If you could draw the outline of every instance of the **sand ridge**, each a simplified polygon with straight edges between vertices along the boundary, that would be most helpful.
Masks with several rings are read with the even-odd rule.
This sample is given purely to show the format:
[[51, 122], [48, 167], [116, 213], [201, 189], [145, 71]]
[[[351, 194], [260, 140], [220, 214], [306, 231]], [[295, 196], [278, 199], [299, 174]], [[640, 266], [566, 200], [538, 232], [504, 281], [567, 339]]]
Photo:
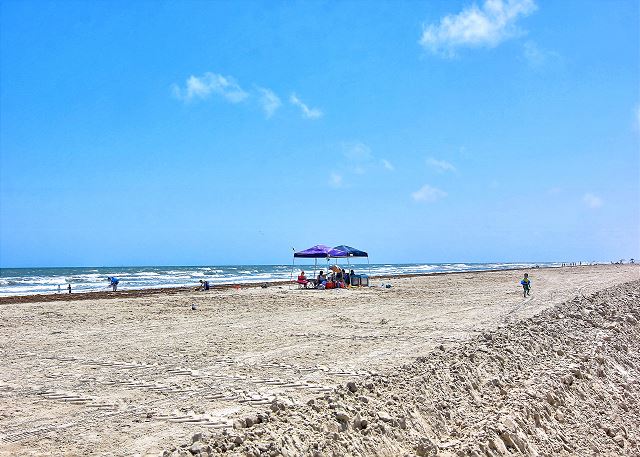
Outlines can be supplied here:
[[480, 335], [451, 347], [440, 346], [425, 356], [385, 374], [355, 378], [323, 396], [299, 405], [274, 400], [269, 412], [236, 420], [233, 431], [225, 430], [221, 436], [195, 435], [190, 443], [174, 446], [164, 452], [164, 456], [179, 457], [191, 454], [208, 455], [281, 456], [419, 456], [588, 455], [637, 455], [640, 451], [640, 307], [640, 281], [634, 281], [559, 305], [529, 318]]
[[219, 290], [208, 293], [187, 292], [129, 298], [1, 305], [0, 348], [4, 368], [0, 377], [0, 453], [30, 455], [158, 455], [180, 437], [191, 437], [194, 433], [230, 430], [235, 420], [266, 411], [274, 401], [303, 405], [349, 380], [387, 372], [427, 354], [440, 344], [450, 346], [492, 329], [519, 321], [568, 300], [640, 278], [638, 266], [601, 266], [531, 270], [533, 296], [524, 300], [519, 283], [522, 270], [377, 280], [393, 287], [324, 291], [290, 289], [283, 286]]

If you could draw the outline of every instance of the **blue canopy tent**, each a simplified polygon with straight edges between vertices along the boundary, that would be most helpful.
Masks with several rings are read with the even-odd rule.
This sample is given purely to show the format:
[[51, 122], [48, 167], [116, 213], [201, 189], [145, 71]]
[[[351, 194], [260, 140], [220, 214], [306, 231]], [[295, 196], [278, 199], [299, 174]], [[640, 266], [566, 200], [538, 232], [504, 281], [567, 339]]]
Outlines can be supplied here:
[[343, 257], [347, 258], [347, 261], [350, 267], [350, 257], [367, 257], [367, 264], [370, 276], [370, 270], [369, 257], [367, 252], [359, 250], [350, 246], [344, 245], [333, 247], [329, 252], [330, 257], [343, 258]]
[[368, 257], [368, 253], [349, 246], [344, 245], [340, 245], [333, 248], [328, 252], [331, 257]]

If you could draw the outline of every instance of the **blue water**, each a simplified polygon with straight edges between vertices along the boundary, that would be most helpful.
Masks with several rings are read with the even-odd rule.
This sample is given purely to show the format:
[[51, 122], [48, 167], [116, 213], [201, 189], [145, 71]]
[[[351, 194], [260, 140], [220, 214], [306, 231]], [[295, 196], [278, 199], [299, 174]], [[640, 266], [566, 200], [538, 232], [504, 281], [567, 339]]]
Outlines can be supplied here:
[[[291, 272], [291, 265], [231, 265], [233, 266], [114, 267], [44, 268], [10, 268], [0, 269], [0, 296], [40, 294], [56, 294], [60, 285], [61, 292], [66, 293], [66, 287], [70, 283], [74, 292], [82, 292], [107, 290], [109, 276], [116, 276], [120, 281], [118, 288], [122, 290], [195, 286], [202, 280], [207, 280], [212, 284], [255, 283], [289, 280]], [[469, 263], [407, 264], [373, 264], [359, 263], [351, 266], [358, 273], [369, 273], [374, 276], [386, 275], [488, 270], [503, 269], [554, 266], [560, 266], [559, 263]], [[295, 277], [301, 268], [306, 271], [308, 276], [313, 275], [313, 265], [302, 265], [296, 264], [294, 272]], [[318, 267], [326, 270], [327, 261], [318, 262]], [[339, 262], [344, 269], [348, 266], [343, 262]]]

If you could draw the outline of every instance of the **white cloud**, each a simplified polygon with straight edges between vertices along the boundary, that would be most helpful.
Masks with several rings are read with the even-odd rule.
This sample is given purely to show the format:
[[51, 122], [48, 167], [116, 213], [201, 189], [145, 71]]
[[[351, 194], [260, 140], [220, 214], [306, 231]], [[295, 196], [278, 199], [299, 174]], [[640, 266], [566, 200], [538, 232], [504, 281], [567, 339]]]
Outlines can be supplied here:
[[259, 100], [261, 104], [267, 118], [271, 118], [277, 109], [281, 107], [282, 103], [280, 99], [274, 92], [269, 89], [259, 87], [258, 90], [261, 95]]
[[191, 75], [187, 80], [184, 88], [180, 88], [177, 84], [173, 86], [173, 91], [175, 96], [180, 99], [187, 102], [197, 98], [204, 99], [208, 98], [212, 93], [217, 94], [222, 96], [232, 103], [239, 103], [247, 98], [249, 94], [243, 90], [233, 78], [228, 76], [226, 77], [215, 73], [207, 72], [203, 76], [199, 77]]
[[523, 54], [529, 66], [534, 69], [540, 69], [554, 63], [560, 63], [562, 60], [560, 55], [556, 52], [542, 49], [533, 41], [529, 40], [523, 44]]
[[547, 57], [543, 51], [539, 48], [535, 42], [531, 41], [527, 41], [523, 47], [523, 52], [526, 59], [529, 64], [533, 67], [541, 67], [545, 62]]
[[444, 160], [439, 160], [431, 157], [426, 160], [427, 165], [434, 169], [440, 173], [449, 172], [453, 172], [457, 171], [456, 167], [452, 164]]
[[583, 197], [583, 202], [589, 207], [594, 209], [602, 207], [604, 203], [603, 199], [591, 193], [586, 193]]
[[359, 142], [352, 142], [350, 143], [343, 143], [342, 145], [344, 149], [343, 153], [346, 159], [351, 161], [362, 162], [369, 162], [372, 157], [371, 150], [366, 144]]
[[373, 170], [378, 170], [385, 169], [392, 172], [395, 168], [390, 161], [376, 157], [368, 145], [359, 141], [346, 141], [339, 144], [339, 148], [343, 157], [339, 157], [335, 164], [335, 170], [340, 173], [340, 180], [342, 176], [353, 177], [353, 175], [364, 175]]
[[322, 117], [323, 115], [322, 111], [316, 108], [310, 108], [297, 97], [296, 94], [291, 94], [290, 99], [290, 103], [300, 108], [303, 115], [303, 117], [310, 119], [316, 119]]
[[434, 202], [447, 196], [447, 193], [439, 189], [432, 187], [428, 185], [425, 185], [417, 191], [412, 193], [411, 195], [414, 200], [420, 202]]
[[336, 173], [331, 173], [329, 180], [329, 184], [331, 187], [338, 188], [342, 187], [343, 183], [343, 176]]
[[383, 166], [386, 170], [393, 171], [395, 170], [395, 168], [389, 161], [385, 159], [381, 159], [381, 162]]
[[450, 57], [454, 56], [456, 48], [467, 47], [494, 47], [509, 38], [519, 33], [515, 24], [519, 17], [529, 15], [537, 8], [534, 0], [486, 0], [482, 6], [472, 5], [464, 9], [460, 13], [447, 15], [440, 20], [439, 24], [432, 24], [424, 27], [420, 42], [423, 47], [432, 53]]

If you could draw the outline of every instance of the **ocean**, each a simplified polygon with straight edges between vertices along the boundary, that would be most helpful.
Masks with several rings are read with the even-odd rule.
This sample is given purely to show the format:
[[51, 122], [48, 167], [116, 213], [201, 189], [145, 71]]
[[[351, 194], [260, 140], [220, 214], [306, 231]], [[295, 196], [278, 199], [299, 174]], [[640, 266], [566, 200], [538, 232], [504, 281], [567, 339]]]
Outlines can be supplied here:
[[[289, 280], [292, 269], [290, 265], [239, 265], [217, 266], [106, 267], [48, 268], [0, 268], [0, 296], [43, 294], [56, 294], [59, 286], [62, 294], [67, 292], [67, 285], [71, 283], [73, 292], [84, 292], [108, 290], [108, 276], [116, 276], [119, 280], [118, 290], [183, 287], [199, 285], [199, 280], [206, 280], [213, 284], [258, 283]], [[350, 266], [358, 273], [364, 273], [373, 276], [405, 274], [417, 274], [521, 268], [560, 266], [560, 263], [446, 263], [402, 264], [375, 264], [357, 263]], [[314, 265], [296, 264], [293, 271], [295, 278], [301, 269], [305, 270], [308, 276], [313, 275]], [[318, 269], [322, 268], [326, 270], [327, 262], [323, 260], [318, 265]], [[342, 260], [339, 265], [346, 270], [347, 264]]]

